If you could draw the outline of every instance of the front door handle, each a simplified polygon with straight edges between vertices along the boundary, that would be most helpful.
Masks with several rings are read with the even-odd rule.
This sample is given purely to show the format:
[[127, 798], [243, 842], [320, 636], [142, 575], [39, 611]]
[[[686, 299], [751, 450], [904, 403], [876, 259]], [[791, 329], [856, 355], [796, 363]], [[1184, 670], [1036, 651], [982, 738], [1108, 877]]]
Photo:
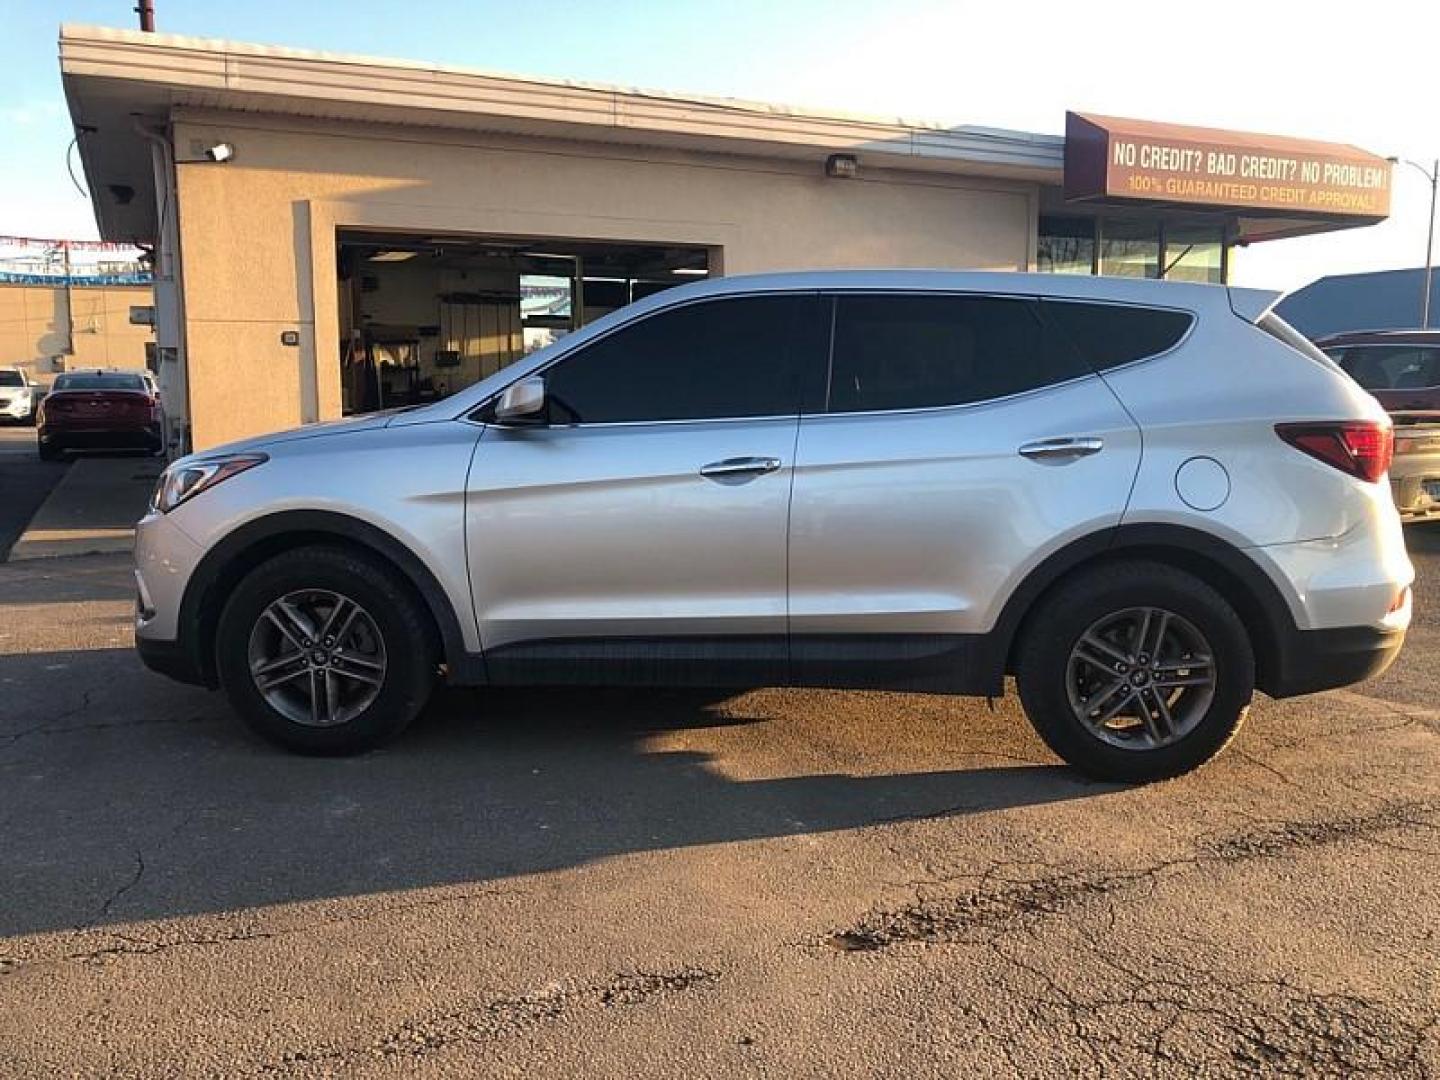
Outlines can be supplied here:
[[1063, 463], [1096, 453], [1103, 449], [1103, 440], [1098, 437], [1065, 437], [1040, 440], [1022, 445], [1018, 450], [1019, 454], [1029, 459], [1049, 463]]
[[773, 457], [737, 457], [724, 459], [701, 466], [700, 472], [702, 476], [717, 478], [740, 478], [748, 476], [756, 476], [775, 471], [781, 467], [781, 459]]

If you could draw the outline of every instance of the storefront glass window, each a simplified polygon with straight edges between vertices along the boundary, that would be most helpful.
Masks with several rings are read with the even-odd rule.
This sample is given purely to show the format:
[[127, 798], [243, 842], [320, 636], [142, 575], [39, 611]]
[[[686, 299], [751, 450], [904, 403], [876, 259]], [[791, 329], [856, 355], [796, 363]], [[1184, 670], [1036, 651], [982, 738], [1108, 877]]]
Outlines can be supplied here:
[[1037, 249], [1037, 269], [1041, 272], [1088, 275], [1094, 272], [1095, 238], [1095, 219], [1041, 216], [1039, 220], [1039, 231]]
[[1101, 275], [1142, 278], [1159, 277], [1160, 261], [1159, 227], [1157, 222], [1108, 219], [1101, 222], [1100, 271]]
[[1219, 227], [1170, 225], [1165, 228], [1165, 278], [1172, 280], [1217, 284], [1223, 283], [1223, 234]]
[[1225, 264], [1224, 229], [1218, 225], [1171, 223], [1162, 224], [1157, 220], [1072, 217], [1043, 215], [1039, 219], [1036, 266], [1041, 273], [1088, 274], [1098, 272], [1105, 275], [1152, 278], [1218, 284], [1224, 284]]

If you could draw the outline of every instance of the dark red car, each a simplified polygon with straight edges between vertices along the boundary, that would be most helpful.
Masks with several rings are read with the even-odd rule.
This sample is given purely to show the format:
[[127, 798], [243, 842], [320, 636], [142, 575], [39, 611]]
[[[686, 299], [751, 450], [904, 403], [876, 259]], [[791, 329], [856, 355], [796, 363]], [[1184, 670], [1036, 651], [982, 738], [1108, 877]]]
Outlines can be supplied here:
[[1355, 331], [1323, 338], [1315, 343], [1379, 401], [1395, 422], [1394, 456], [1390, 470], [1392, 490], [1398, 510], [1407, 518], [1440, 517], [1440, 330]]
[[41, 459], [55, 460], [68, 451], [84, 449], [140, 449], [158, 453], [164, 445], [162, 408], [150, 382], [140, 373], [98, 370], [66, 373], [57, 377], [37, 411], [38, 448]]

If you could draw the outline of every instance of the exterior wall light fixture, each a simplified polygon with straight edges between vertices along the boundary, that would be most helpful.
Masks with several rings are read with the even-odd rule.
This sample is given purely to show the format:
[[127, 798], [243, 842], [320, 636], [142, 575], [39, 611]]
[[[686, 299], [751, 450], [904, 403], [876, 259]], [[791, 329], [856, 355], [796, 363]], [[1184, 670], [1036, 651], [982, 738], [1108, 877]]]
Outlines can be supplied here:
[[858, 162], [856, 156], [852, 154], [835, 153], [829, 156], [826, 161], [825, 170], [827, 176], [832, 178], [847, 179], [852, 179], [856, 177], [858, 172]]

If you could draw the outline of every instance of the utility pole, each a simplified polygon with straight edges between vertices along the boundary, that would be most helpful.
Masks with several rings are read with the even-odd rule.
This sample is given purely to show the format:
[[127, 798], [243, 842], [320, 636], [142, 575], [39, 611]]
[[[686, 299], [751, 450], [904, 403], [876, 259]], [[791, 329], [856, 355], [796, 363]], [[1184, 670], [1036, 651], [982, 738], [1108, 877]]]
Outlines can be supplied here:
[[1435, 159], [1428, 175], [1431, 186], [1431, 195], [1427, 237], [1425, 272], [1423, 278], [1424, 297], [1422, 303], [1422, 329], [1428, 329], [1430, 324], [1431, 287], [1433, 266], [1433, 251], [1437, 194], [1437, 188], [1440, 188], [1440, 159]]
[[[1428, 329], [1430, 325], [1434, 238], [1437, 203], [1437, 193], [1440, 193], [1440, 159], [1434, 160], [1430, 168], [1408, 159], [1404, 159], [1403, 163], [1411, 166], [1423, 175], [1430, 184], [1431, 194], [1428, 220], [1425, 265], [1422, 282], [1421, 317], [1421, 329]], [[1402, 159], [1393, 157], [1388, 159], [1392, 164], [1401, 163]]]
[[138, 4], [133, 10], [139, 15], [141, 32], [153, 33], [155, 29], [154, 20], [154, 0], [138, 0]]
[[70, 254], [70, 244], [68, 240], [61, 240], [60, 244], [63, 261], [65, 303], [66, 307], [66, 343], [63, 352], [65, 356], [73, 356], [75, 351], [74, 345], [75, 323], [73, 311], [73, 295], [72, 266]]

